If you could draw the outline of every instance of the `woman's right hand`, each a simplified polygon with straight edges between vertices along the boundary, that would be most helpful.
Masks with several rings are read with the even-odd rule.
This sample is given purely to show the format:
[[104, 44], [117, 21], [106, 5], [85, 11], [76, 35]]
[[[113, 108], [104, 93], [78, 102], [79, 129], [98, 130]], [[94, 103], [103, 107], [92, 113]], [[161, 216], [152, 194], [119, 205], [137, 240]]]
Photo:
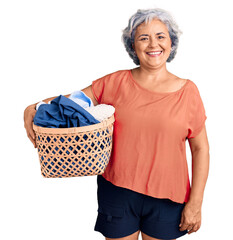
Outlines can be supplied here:
[[36, 113], [35, 106], [36, 108], [36, 104], [32, 104], [34, 105], [30, 105], [25, 109], [24, 114], [24, 126], [26, 130], [27, 134], [28, 137], [33, 144], [36, 149], [36, 143], [35, 139], [36, 139], [35, 133], [33, 129], [33, 120]]

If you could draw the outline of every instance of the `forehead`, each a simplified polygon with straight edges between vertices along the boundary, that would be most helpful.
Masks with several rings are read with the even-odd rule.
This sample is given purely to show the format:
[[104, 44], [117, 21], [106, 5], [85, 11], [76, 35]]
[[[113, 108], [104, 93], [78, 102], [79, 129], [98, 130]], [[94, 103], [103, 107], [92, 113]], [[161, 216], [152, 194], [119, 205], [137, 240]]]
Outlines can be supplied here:
[[145, 32], [143, 33], [148, 32], [161, 32], [168, 33], [168, 31], [167, 27], [164, 23], [157, 19], [154, 19], [149, 22], [147, 23], [144, 22], [137, 27], [136, 32], [135, 34], [139, 34]]

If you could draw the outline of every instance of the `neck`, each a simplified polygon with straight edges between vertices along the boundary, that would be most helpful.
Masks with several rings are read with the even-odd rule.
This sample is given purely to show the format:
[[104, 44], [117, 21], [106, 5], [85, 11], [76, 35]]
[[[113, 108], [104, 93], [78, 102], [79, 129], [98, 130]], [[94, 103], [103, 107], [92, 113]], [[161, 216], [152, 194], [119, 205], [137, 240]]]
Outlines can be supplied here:
[[156, 81], [162, 81], [163, 79], [167, 79], [168, 75], [170, 74], [167, 69], [166, 66], [166, 64], [164, 64], [164, 65], [158, 68], [150, 68], [142, 66], [136, 68], [137, 74], [143, 78], [141, 79], [146, 79]]

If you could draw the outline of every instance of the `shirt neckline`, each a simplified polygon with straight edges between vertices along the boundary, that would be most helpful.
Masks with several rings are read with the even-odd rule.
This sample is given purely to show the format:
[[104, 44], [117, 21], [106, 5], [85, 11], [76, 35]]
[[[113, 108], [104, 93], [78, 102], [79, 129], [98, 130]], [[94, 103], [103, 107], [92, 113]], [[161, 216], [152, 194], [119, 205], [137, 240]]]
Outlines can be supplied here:
[[132, 70], [131, 69], [127, 70], [129, 71], [130, 78], [132, 81], [133, 82], [141, 89], [147, 92], [154, 94], [164, 95], [168, 95], [180, 92], [182, 90], [187, 86], [190, 81], [189, 79], [185, 79], [187, 80], [185, 84], [179, 89], [175, 91], [171, 92], [158, 92], [149, 90], [143, 87], [139, 84], [137, 82], [134, 78], [132, 74]]

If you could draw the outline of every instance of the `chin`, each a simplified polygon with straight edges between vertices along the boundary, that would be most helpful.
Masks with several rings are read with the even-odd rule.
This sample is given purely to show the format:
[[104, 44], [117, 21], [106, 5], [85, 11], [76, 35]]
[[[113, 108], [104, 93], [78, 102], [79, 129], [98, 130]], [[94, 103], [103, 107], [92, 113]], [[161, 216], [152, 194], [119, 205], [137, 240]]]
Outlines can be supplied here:
[[165, 63], [167, 62], [162, 61], [164, 62], [149, 63], [148, 63], [145, 65], [144, 66], [152, 67], [156, 68], [160, 67], [167, 64]]

